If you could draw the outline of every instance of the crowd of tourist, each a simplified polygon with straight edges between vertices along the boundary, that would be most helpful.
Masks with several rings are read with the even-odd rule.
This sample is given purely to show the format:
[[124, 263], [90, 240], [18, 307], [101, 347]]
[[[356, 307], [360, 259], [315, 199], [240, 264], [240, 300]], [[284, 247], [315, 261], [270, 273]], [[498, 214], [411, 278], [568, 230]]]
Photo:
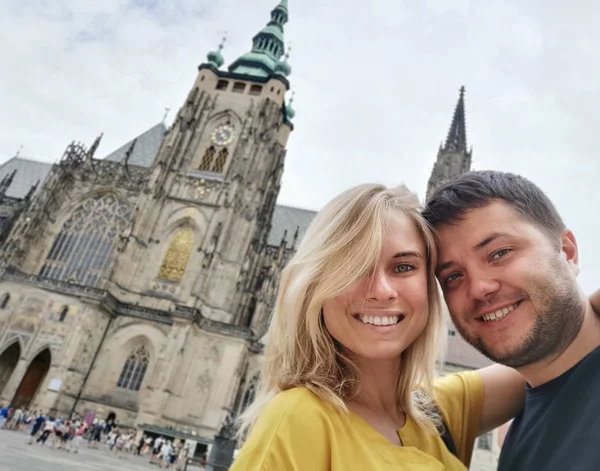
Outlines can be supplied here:
[[18, 409], [13, 409], [7, 406], [0, 406], [0, 428], [29, 434], [29, 445], [39, 444], [41, 446], [48, 444], [53, 449], [78, 453], [82, 443], [87, 443], [87, 447], [94, 449], [103, 448], [106, 452], [118, 455], [125, 454], [143, 456], [150, 454], [149, 462], [162, 468], [180, 471], [185, 469], [185, 464], [188, 458], [188, 451], [182, 444], [161, 436], [155, 437], [144, 434], [136, 440], [136, 431], [122, 428], [118, 424], [95, 418], [89, 423], [81, 418], [76, 416], [70, 419], [57, 418], [39, 411], [30, 411]]

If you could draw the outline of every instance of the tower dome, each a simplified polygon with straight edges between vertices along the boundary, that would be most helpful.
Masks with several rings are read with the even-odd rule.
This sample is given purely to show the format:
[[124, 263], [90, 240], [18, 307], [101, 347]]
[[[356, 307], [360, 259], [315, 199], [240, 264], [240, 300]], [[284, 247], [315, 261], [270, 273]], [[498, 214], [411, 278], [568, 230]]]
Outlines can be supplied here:
[[215, 66], [217, 69], [221, 67], [224, 63], [224, 59], [221, 52], [224, 46], [224, 44], [226, 40], [225, 36], [221, 43], [216, 51], [212, 51], [207, 54], [207, 58], [210, 64]]
[[286, 77], [290, 75], [292, 71], [292, 69], [288, 62], [289, 56], [289, 50], [283, 61], [280, 61], [276, 64], [275, 69], [275, 74], [282, 75]]
[[293, 105], [294, 98], [296, 93], [292, 93], [292, 95], [289, 102], [285, 105], [285, 111], [287, 119], [290, 121], [294, 118], [296, 113], [292, 105]]

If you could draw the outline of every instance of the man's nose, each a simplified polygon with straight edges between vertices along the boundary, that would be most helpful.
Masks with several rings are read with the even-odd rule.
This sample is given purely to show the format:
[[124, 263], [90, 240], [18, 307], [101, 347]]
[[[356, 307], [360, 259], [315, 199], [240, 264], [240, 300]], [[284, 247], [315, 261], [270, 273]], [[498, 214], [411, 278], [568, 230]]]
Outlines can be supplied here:
[[470, 294], [474, 299], [485, 300], [499, 291], [500, 287], [500, 283], [495, 279], [484, 273], [470, 275], [469, 286]]
[[393, 283], [389, 276], [384, 273], [375, 273], [372, 278], [370, 283], [368, 297], [373, 300], [382, 301], [394, 300], [397, 296], [397, 293]]

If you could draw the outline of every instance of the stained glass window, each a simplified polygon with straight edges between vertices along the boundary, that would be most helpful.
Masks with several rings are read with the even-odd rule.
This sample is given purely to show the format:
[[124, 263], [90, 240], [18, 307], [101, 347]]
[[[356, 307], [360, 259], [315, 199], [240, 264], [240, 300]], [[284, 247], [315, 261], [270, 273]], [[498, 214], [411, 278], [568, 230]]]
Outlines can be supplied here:
[[193, 230], [189, 227], [182, 227], [173, 237], [169, 247], [165, 255], [160, 269], [159, 276], [164, 279], [177, 282], [181, 281], [187, 266], [190, 257], [194, 242], [194, 237]]
[[72, 215], [66, 220], [54, 242], [40, 273], [41, 276], [67, 281], [82, 285], [95, 286], [100, 281], [103, 270], [111, 253], [118, 235], [126, 229], [130, 216], [128, 206], [113, 195], [98, 195], [89, 199], [73, 211]]
[[216, 173], [222, 173], [224, 170], [227, 161], [228, 155], [228, 150], [224, 147], [218, 154], [216, 159], [215, 160], [212, 171]]
[[222, 148], [217, 154], [216, 150], [214, 146], [210, 146], [205, 152], [203, 158], [199, 167], [199, 170], [204, 171], [218, 173], [223, 173], [229, 156], [229, 152], [227, 148]]
[[116, 386], [118, 387], [135, 391], [139, 391], [149, 364], [149, 354], [145, 346], [140, 346], [132, 352], [126, 360]]
[[215, 147], [211, 146], [206, 150], [200, 165], [199, 170], [204, 171], [211, 171], [212, 162], [216, 153]]

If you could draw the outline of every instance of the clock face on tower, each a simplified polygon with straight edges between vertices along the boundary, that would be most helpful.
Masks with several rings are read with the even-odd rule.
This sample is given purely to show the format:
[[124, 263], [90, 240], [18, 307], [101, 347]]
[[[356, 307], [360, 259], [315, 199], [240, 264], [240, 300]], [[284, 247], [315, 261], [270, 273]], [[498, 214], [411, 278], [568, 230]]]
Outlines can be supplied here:
[[227, 124], [218, 126], [212, 133], [211, 138], [212, 142], [217, 145], [222, 146], [226, 146], [230, 144], [235, 137], [235, 133], [233, 127]]

